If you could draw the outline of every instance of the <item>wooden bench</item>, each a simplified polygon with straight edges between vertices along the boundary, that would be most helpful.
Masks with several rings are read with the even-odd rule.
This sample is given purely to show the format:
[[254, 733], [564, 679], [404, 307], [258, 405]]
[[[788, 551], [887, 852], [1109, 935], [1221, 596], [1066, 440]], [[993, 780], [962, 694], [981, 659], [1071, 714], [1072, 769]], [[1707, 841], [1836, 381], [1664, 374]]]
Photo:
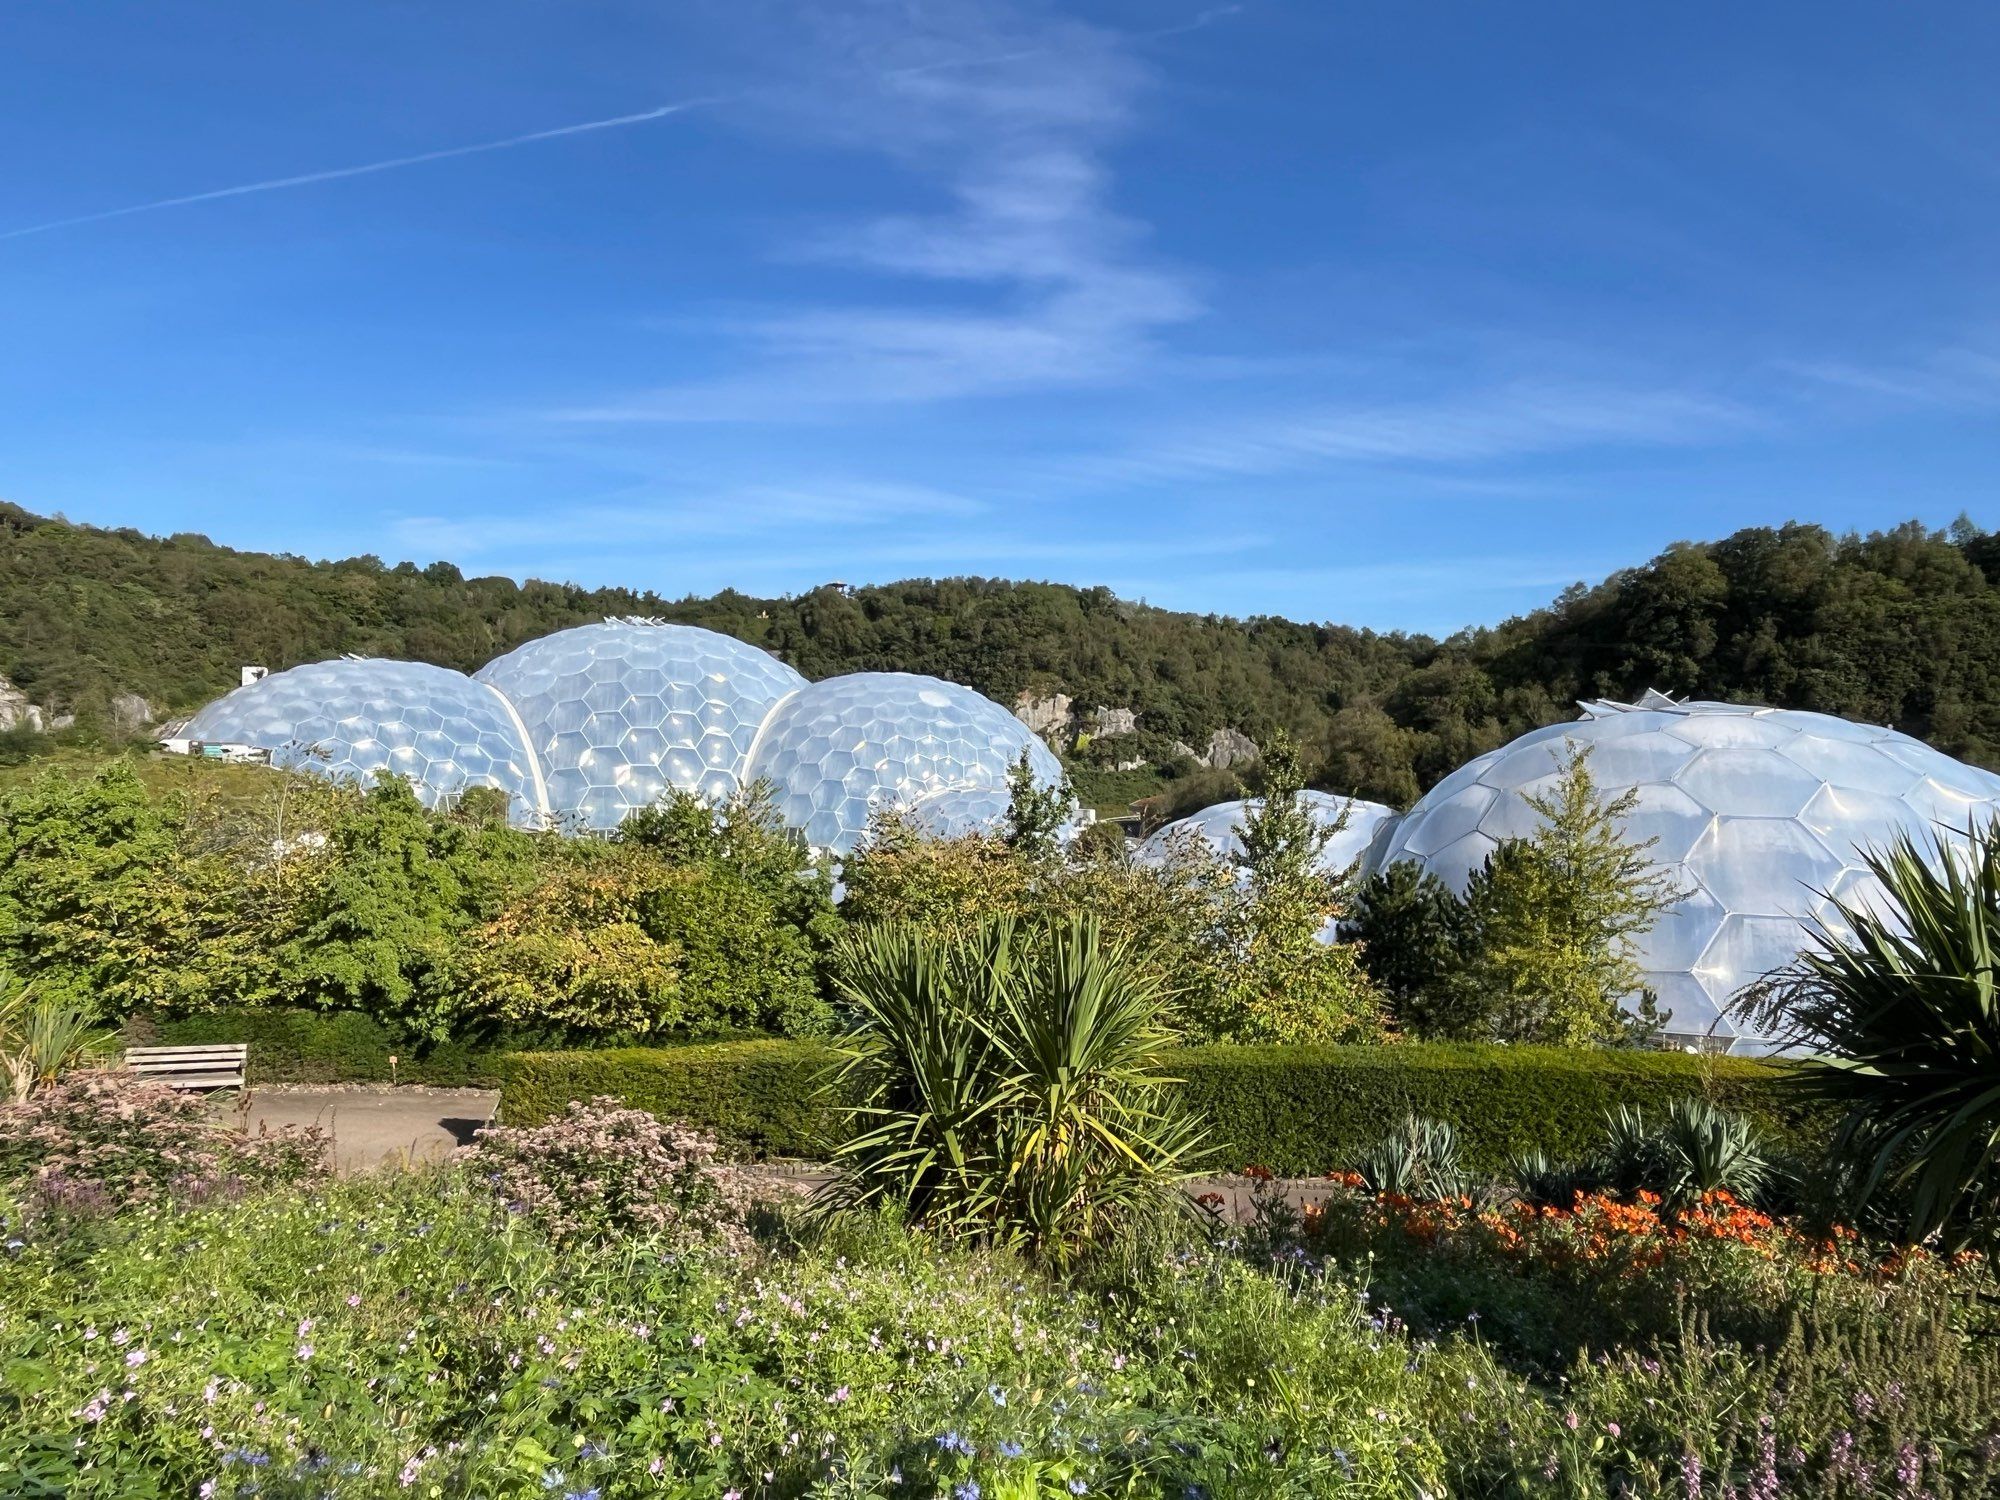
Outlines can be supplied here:
[[183, 1089], [245, 1089], [248, 1043], [226, 1044], [127, 1048], [125, 1055], [126, 1066], [132, 1073]]

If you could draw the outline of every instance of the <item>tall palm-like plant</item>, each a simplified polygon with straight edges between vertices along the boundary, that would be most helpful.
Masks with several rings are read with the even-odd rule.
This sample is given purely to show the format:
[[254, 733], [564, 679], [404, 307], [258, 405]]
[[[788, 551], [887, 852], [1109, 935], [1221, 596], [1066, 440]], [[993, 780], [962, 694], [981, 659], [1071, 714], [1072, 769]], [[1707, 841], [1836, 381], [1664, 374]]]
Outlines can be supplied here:
[[837, 1045], [842, 1059], [829, 1083], [847, 1099], [853, 1133], [835, 1153], [840, 1175], [821, 1198], [825, 1210], [893, 1202], [934, 1231], [1025, 1248], [1056, 1263], [1066, 1262], [1137, 1218], [1188, 1210], [1176, 1186], [1191, 1172], [1201, 1133], [1171, 1105], [1158, 1056], [1173, 1037], [1160, 1020], [1161, 993], [1120, 944], [1105, 945], [1094, 922], [1054, 930], [1022, 929], [1002, 919], [957, 942], [898, 928], [870, 929], [851, 939], [843, 955], [841, 989], [854, 1021]]
[[1865, 858], [1887, 899], [1867, 906], [1840, 902], [1837, 915], [1815, 925], [1809, 946], [1795, 963], [1740, 999], [1738, 1009], [1770, 1035], [1818, 1057], [1798, 1074], [1798, 1087], [1843, 1111], [1835, 1150], [1863, 1165], [1858, 1184], [1865, 1199], [1889, 1183], [1908, 1189], [1908, 1235], [1916, 1240], [1941, 1231], [1954, 1243], [2000, 1237], [2000, 821], [1971, 833], [1967, 846], [1920, 845], [1906, 836]]
[[65, 1072], [96, 1061], [111, 1050], [112, 1043], [81, 1006], [54, 997], [34, 994], [31, 987], [0, 976], [0, 1077], [4, 1077], [6, 1094], [18, 1103]]

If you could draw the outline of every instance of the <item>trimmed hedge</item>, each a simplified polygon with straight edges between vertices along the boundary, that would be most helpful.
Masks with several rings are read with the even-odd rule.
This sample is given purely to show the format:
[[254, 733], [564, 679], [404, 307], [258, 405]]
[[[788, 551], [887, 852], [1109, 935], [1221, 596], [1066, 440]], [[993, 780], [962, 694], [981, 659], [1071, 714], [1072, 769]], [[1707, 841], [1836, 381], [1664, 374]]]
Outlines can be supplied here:
[[1700, 1096], [1758, 1119], [1780, 1147], [1802, 1146], [1819, 1133], [1818, 1123], [1779, 1088], [1784, 1066], [1751, 1059], [1623, 1049], [1597, 1050], [1484, 1045], [1409, 1044], [1343, 1047], [1213, 1046], [1185, 1049], [1170, 1059], [1188, 1105], [1208, 1118], [1219, 1165], [1231, 1170], [1255, 1163], [1285, 1175], [1314, 1174], [1350, 1164], [1356, 1154], [1412, 1112], [1452, 1124], [1469, 1167], [1496, 1173], [1514, 1152], [1539, 1148], [1557, 1160], [1574, 1159], [1603, 1142], [1605, 1113], [1619, 1104], [1638, 1106], [1657, 1117], [1676, 1098]]
[[[1168, 1059], [1187, 1103], [1207, 1118], [1218, 1171], [1256, 1163], [1287, 1175], [1312, 1174], [1343, 1166], [1412, 1111], [1450, 1122], [1458, 1132], [1469, 1166], [1497, 1172], [1512, 1152], [1538, 1147], [1558, 1158], [1578, 1156], [1602, 1140], [1605, 1111], [1629, 1103], [1656, 1115], [1677, 1097], [1701, 1096], [1756, 1117], [1782, 1146], [1802, 1146], [1818, 1133], [1814, 1119], [1798, 1110], [1777, 1086], [1784, 1067], [1749, 1059], [1653, 1052], [1416, 1044], [1348, 1047], [1208, 1046], [1179, 1050]], [[516, 1054], [501, 1060], [502, 1116], [510, 1123], [537, 1123], [559, 1112], [568, 1101], [608, 1093], [630, 1105], [710, 1128], [735, 1149], [762, 1156], [823, 1155], [838, 1124], [837, 1112], [814, 1092], [832, 1054], [821, 1044], [798, 1041], [750, 1041], [654, 1049]]]
[[[427, 1045], [396, 1035], [376, 1020], [362, 1013], [277, 1009], [249, 1009], [170, 1018], [134, 1017], [125, 1028], [126, 1045], [192, 1045], [247, 1042], [249, 1083], [403, 1082], [445, 1087], [497, 1086], [502, 1052], [495, 1046], [456, 1041]], [[399, 1060], [393, 1072], [388, 1059], [394, 1054]]]
[[645, 1048], [512, 1054], [500, 1060], [502, 1120], [509, 1125], [538, 1124], [561, 1112], [568, 1102], [607, 1094], [663, 1117], [696, 1124], [713, 1131], [730, 1150], [757, 1157], [812, 1157], [825, 1155], [838, 1122], [836, 1110], [817, 1096], [821, 1072], [834, 1060], [830, 1050], [817, 1042], [773, 1039]]

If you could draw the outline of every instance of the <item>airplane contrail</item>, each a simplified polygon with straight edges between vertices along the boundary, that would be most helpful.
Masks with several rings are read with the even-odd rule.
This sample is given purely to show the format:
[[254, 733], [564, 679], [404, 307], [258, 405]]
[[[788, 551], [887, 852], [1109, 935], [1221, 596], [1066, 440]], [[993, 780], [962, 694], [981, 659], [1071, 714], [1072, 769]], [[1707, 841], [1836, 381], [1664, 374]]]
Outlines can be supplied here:
[[721, 96], [697, 98], [664, 105], [649, 110], [539, 130], [500, 139], [435, 150], [407, 156], [238, 185], [116, 208], [0, 231], [0, 241], [193, 204], [373, 174], [436, 161], [508, 149], [540, 141], [649, 122], [705, 105], [723, 102]]

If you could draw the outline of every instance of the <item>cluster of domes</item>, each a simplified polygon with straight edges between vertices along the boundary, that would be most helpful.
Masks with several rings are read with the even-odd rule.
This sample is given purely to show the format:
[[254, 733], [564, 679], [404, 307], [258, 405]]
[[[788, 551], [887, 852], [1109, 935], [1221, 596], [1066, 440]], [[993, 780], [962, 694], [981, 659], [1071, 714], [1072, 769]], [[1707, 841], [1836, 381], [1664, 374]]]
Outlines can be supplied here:
[[[418, 663], [349, 658], [297, 667], [245, 685], [201, 710], [182, 731], [188, 740], [263, 748], [275, 761], [340, 779], [402, 774], [431, 805], [481, 786], [506, 792], [516, 824], [606, 830], [674, 788], [720, 799], [759, 779], [771, 786], [777, 812], [815, 847], [845, 856], [880, 808], [897, 808], [935, 837], [993, 829], [1008, 811], [1008, 773], [1025, 752], [1038, 785], [1061, 784], [1061, 764], [1018, 718], [970, 689], [932, 677], [869, 671], [811, 683], [764, 651], [714, 631], [644, 619], [617, 619], [557, 632], [505, 654], [472, 676]], [[1633, 796], [1623, 827], [1673, 879], [1681, 898], [1637, 944], [1635, 954], [1678, 1039], [1757, 1045], [1734, 1031], [1728, 1002], [1800, 950], [1807, 922], [1878, 897], [1862, 856], [1904, 834], [1950, 847], [2000, 813], [2000, 777], [1957, 761], [1902, 733], [1815, 713], [1647, 696], [1635, 704], [1589, 702], [1579, 720], [1538, 729], [1457, 769], [1401, 816], [1380, 804], [1308, 792], [1314, 818], [1335, 831], [1320, 861], [1330, 875], [1415, 861], [1460, 891], [1503, 839], [1533, 835], [1542, 821], [1530, 798], [1553, 786], [1571, 754], [1583, 750], [1604, 797]], [[1167, 827], [1139, 847], [1140, 862], [1162, 864], [1175, 838], [1200, 837], [1225, 859], [1241, 862], [1240, 822], [1255, 802], [1226, 802]]]
[[935, 678], [902, 673], [861, 673], [814, 683], [754, 646], [705, 629], [645, 619], [615, 619], [553, 633], [496, 659], [472, 676], [424, 664], [357, 658], [301, 666], [249, 683], [202, 709], [180, 732], [189, 741], [246, 745], [270, 752], [274, 763], [359, 780], [382, 770], [405, 776], [431, 806], [479, 786], [504, 791], [517, 826], [608, 829], [675, 788], [720, 799], [761, 778], [771, 782], [780, 814], [815, 846], [844, 855], [858, 841], [877, 807], [905, 808], [924, 826], [959, 832], [992, 826], [1006, 811], [1008, 772], [1026, 751], [1038, 783], [1052, 787], [1063, 780], [1058, 760], [1023, 723], [973, 690]]

